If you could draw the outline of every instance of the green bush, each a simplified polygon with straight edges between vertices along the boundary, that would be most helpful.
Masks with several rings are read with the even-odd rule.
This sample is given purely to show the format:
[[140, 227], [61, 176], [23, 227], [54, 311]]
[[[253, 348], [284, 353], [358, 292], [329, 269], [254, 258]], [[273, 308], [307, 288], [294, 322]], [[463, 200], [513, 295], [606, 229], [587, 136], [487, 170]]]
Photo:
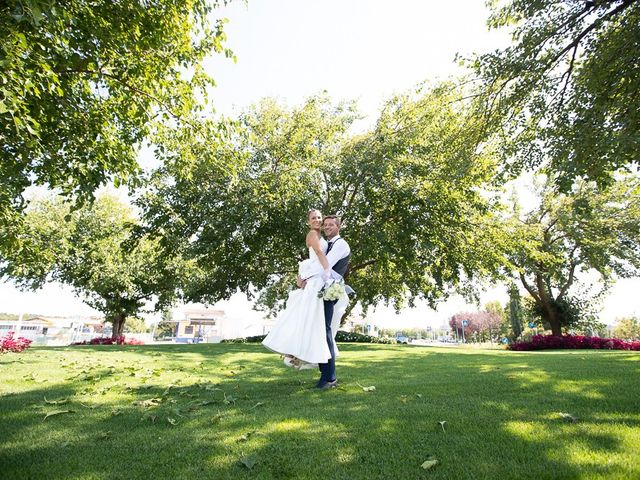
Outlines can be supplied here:
[[[370, 336], [353, 332], [338, 331], [336, 335], [336, 341], [339, 342], [375, 343], [386, 344], [393, 344], [397, 343], [394, 338]], [[260, 335], [258, 336], [252, 336], [243, 338], [225, 339], [220, 342], [222, 343], [260, 343], [267, 335]]]
[[336, 342], [346, 342], [369, 343], [393, 344], [397, 343], [395, 339], [386, 337], [378, 337], [352, 332], [338, 331], [336, 335]]
[[222, 343], [259, 343], [263, 341], [266, 336], [267, 335], [260, 335], [256, 336], [252, 336], [239, 338], [229, 339], [224, 339], [220, 342]]

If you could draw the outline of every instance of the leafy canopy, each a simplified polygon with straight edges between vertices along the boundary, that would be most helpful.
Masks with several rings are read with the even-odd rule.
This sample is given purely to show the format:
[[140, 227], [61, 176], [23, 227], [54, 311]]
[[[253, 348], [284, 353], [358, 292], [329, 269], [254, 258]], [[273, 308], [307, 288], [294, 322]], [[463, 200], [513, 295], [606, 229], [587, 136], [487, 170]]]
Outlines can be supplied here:
[[45, 185], [81, 202], [91, 198], [98, 187], [109, 182], [135, 184], [140, 172], [137, 157], [138, 148], [154, 136], [161, 124], [179, 128], [194, 122], [194, 116], [205, 107], [206, 88], [214, 82], [201, 68], [200, 62], [213, 51], [233, 56], [224, 46], [223, 19], [211, 24], [208, 16], [220, 2], [215, 0], [99, 1], [78, 0], [71, 2], [48, 0], [21, 0], [0, 3], [0, 193], [0, 247], [13, 248], [16, 238], [7, 227], [16, 227], [25, 205], [24, 192], [30, 185]]
[[[455, 288], [471, 287], [472, 279], [495, 275], [500, 267], [502, 238], [491, 213], [495, 162], [490, 147], [479, 144], [480, 132], [454, 85], [444, 84], [396, 97], [387, 103], [373, 130], [354, 135], [351, 128], [358, 115], [351, 103], [333, 104], [326, 95], [315, 96], [299, 107], [287, 109], [267, 99], [240, 118], [238, 131], [227, 141], [209, 142], [209, 154], [190, 164], [168, 162], [154, 177], [154, 188], [139, 202], [146, 219], [165, 244], [179, 249], [198, 266], [199, 274], [190, 278], [185, 290], [188, 300], [213, 302], [240, 290], [248, 294], [261, 290], [260, 303], [274, 309], [294, 284], [298, 260], [304, 256], [305, 219], [309, 208], [319, 208], [325, 214], [340, 213], [345, 223], [342, 233], [350, 244], [353, 254], [348, 279], [363, 306], [392, 301], [397, 307], [421, 297], [433, 303]], [[177, 146], [164, 152], [170, 157]]]
[[490, 3], [493, 10], [488, 26], [495, 28], [510, 28], [513, 44], [507, 48], [477, 57], [471, 64], [481, 84], [478, 115], [486, 119], [489, 130], [501, 138], [504, 160], [517, 172], [523, 167], [549, 166], [556, 182], [564, 191], [569, 191], [575, 179], [584, 178], [595, 181], [601, 186], [613, 183], [615, 172], [637, 169], [640, 146], [640, 109], [638, 93], [640, 89], [640, 2], [629, 0], [587, 1], [511, 0], [504, 5], [495, 0]]

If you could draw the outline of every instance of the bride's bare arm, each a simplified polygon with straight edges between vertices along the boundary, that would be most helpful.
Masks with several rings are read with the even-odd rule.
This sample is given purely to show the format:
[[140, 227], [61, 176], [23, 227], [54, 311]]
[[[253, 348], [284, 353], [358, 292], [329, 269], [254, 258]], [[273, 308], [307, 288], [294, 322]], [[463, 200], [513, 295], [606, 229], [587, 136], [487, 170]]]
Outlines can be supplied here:
[[307, 235], [306, 242], [307, 246], [312, 248], [315, 252], [318, 258], [318, 259], [324, 270], [329, 270], [330, 268], [327, 258], [320, 245], [319, 238], [316, 232], [310, 231]]

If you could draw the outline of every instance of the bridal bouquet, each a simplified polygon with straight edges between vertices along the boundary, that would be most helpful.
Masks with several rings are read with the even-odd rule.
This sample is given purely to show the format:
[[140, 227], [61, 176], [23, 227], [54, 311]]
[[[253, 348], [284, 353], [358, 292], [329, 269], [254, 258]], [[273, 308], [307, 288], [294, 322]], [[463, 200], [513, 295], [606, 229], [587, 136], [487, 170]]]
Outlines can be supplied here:
[[328, 301], [332, 301], [340, 299], [341, 297], [345, 295], [345, 290], [344, 283], [341, 281], [338, 282], [334, 281], [330, 283], [326, 283], [318, 293], [318, 297], [324, 300]]

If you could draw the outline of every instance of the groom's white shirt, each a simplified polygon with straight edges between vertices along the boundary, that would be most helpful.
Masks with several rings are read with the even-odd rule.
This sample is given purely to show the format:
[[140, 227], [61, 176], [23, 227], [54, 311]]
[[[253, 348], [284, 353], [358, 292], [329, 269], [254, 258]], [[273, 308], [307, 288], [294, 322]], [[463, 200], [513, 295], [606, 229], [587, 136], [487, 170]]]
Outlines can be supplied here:
[[[337, 235], [330, 240], [326, 240], [330, 243], [333, 243], [333, 247], [331, 249], [326, 255], [330, 268], [331, 268], [341, 259], [349, 255], [350, 253], [350, 248], [348, 244], [345, 240], [339, 241], [337, 240], [341, 238], [340, 235]], [[337, 272], [331, 270], [331, 278], [338, 280], [342, 278]]]
[[[332, 270], [332, 269], [339, 260], [350, 254], [350, 248], [348, 244], [345, 240], [336, 242], [330, 252], [326, 254], [330, 270], [328, 278], [335, 280], [341, 280], [342, 278], [338, 273]], [[315, 275], [321, 275], [323, 272], [323, 268], [320, 262], [315, 262], [301, 279], [306, 280]], [[341, 237], [337, 234], [330, 242], [335, 242]]]

